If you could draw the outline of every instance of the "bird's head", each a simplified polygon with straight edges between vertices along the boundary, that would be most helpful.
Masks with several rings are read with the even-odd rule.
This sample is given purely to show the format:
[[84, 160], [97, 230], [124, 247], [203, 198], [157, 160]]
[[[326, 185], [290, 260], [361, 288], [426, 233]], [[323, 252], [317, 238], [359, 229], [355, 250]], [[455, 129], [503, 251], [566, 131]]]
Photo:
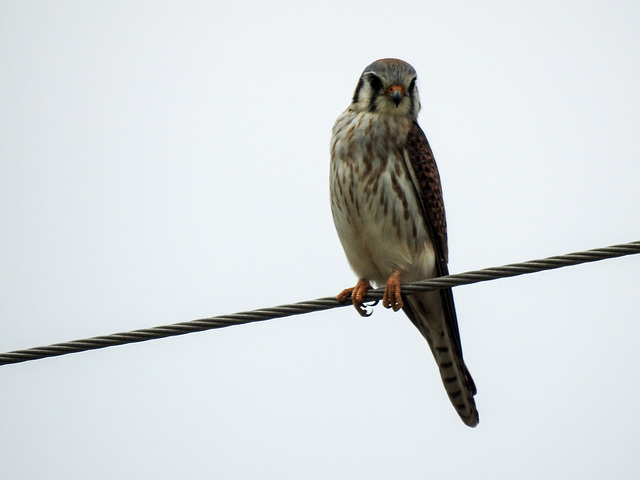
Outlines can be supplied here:
[[365, 112], [374, 112], [391, 115], [408, 116], [415, 120], [421, 107], [416, 83], [417, 73], [410, 64], [398, 59], [387, 58], [375, 61], [364, 69], [356, 88], [351, 106], [353, 110]]

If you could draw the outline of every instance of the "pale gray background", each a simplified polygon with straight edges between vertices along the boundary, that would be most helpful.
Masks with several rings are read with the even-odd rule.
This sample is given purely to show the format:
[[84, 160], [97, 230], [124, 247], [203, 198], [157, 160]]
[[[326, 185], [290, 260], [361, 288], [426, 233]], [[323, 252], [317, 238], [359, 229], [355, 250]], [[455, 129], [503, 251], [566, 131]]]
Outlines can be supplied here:
[[[0, 5], [0, 346], [1, 352], [331, 295], [355, 283], [332, 226], [328, 201], [328, 144], [332, 123], [349, 102], [362, 68], [377, 58], [392, 56], [408, 60], [418, 71], [423, 108], [420, 118], [440, 166], [448, 214], [452, 273], [640, 239], [640, 4], [636, 1], [257, 2], [4, 0]], [[640, 289], [638, 256], [455, 289], [465, 355], [477, 384], [481, 423], [475, 430], [463, 426], [449, 403], [427, 345], [405, 316], [378, 309], [365, 320], [350, 308], [9, 366], [0, 367], [0, 479], [143, 479], [638, 478], [640, 474]]]

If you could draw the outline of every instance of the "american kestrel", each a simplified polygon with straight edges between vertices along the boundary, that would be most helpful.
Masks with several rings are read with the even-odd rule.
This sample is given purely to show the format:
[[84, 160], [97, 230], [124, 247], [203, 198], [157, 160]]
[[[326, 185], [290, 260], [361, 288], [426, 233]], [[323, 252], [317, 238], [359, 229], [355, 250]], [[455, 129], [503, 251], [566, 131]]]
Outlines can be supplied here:
[[372, 282], [377, 286], [386, 285], [382, 305], [395, 310], [402, 309], [427, 341], [437, 363], [447, 394], [464, 423], [472, 427], [478, 425], [478, 414], [474, 400], [476, 388], [464, 361], [452, 292], [450, 288], [416, 294], [403, 298], [401, 294], [401, 282], [410, 282], [449, 274], [445, 212], [438, 170], [427, 139], [417, 122], [420, 104], [414, 67], [399, 59], [381, 59], [366, 67], [358, 82], [351, 104], [336, 120], [332, 133], [330, 187], [332, 213], [337, 232], [350, 265], [359, 278], [356, 285], [341, 292], [337, 298], [342, 301], [351, 296], [353, 304], [361, 315], [367, 315], [362, 301]]

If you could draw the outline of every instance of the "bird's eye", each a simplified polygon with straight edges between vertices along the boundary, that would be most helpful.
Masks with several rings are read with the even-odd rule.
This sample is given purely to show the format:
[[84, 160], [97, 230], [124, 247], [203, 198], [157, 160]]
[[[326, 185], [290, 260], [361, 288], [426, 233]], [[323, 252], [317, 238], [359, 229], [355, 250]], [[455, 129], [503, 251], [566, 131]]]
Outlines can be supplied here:
[[411, 82], [408, 88], [409, 93], [410, 92], [413, 92], [414, 89], [416, 84], [416, 78], [414, 77]]
[[380, 79], [376, 76], [374, 75], [370, 75], [369, 80], [369, 82], [373, 90], [376, 91], [382, 89], [382, 83]]

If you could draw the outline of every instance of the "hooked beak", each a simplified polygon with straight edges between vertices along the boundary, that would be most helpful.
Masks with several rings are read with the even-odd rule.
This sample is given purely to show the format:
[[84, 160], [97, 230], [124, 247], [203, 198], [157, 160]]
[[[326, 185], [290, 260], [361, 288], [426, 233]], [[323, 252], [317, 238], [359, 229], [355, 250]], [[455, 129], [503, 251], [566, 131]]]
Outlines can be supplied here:
[[389, 96], [393, 101], [395, 104], [397, 108], [403, 96], [403, 88], [404, 87], [395, 85], [390, 87], [389, 86], [388, 93], [389, 91]]

